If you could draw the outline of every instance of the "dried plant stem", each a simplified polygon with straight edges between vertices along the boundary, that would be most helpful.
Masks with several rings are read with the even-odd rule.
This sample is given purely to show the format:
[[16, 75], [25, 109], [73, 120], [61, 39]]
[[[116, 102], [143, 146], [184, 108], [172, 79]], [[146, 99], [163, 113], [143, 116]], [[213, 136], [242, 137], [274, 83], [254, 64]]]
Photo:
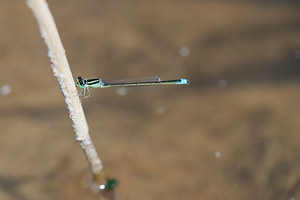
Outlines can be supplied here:
[[33, 12], [38, 23], [41, 34], [48, 49], [48, 55], [51, 61], [51, 65], [55, 76], [59, 84], [60, 89], [62, 92], [69, 114], [76, 135], [76, 139], [79, 141], [81, 146], [84, 151], [88, 161], [93, 174], [97, 178], [98, 182], [104, 179], [103, 170], [103, 166], [89, 135], [88, 127], [81, 103], [79, 98], [77, 92], [71, 71], [68, 63], [67, 58], [58, 33], [55, 23], [47, 4], [45, 0], [27, 0], [27, 3]]

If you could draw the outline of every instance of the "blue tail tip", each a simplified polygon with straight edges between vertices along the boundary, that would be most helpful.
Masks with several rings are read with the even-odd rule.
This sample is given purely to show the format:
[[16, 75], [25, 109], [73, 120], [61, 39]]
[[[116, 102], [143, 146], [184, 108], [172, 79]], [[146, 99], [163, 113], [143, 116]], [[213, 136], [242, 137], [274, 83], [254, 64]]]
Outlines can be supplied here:
[[187, 79], [180, 79], [180, 84], [189, 84], [189, 80]]

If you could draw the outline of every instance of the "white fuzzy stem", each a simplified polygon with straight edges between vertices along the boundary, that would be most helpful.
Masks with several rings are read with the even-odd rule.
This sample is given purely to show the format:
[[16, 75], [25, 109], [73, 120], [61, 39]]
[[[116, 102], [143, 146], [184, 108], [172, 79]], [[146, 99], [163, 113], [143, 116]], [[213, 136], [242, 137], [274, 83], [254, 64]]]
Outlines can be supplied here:
[[79, 98], [77, 92], [73, 78], [64, 49], [62, 44], [53, 18], [47, 4], [45, 0], [27, 0], [27, 5], [31, 8], [38, 23], [41, 35], [48, 49], [48, 55], [51, 61], [51, 65], [55, 76], [59, 84], [60, 90], [62, 91], [64, 98], [69, 114], [76, 135], [76, 139], [80, 142], [81, 146], [84, 151], [93, 173], [95, 175], [99, 174], [102, 171], [103, 167], [102, 163], [98, 155], [89, 135], [88, 127], [81, 103]]

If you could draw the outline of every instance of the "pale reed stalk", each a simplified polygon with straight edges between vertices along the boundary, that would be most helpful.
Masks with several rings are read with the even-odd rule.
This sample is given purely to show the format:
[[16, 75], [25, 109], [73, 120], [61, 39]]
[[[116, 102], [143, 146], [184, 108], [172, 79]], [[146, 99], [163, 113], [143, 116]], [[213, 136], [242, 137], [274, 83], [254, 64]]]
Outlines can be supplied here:
[[69, 114], [75, 132], [76, 138], [79, 142], [86, 156], [95, 179], [99, 181], [104, 179], [103, 166], [89, 135], [88, 127], [84, 112], [79, 98], [77, 92], [74, 81], [63, 46], [57, 29], [53, 18], [47, 4], [45, 0], [27, 0], [27, 3], [33, 12], [36, 19], [43, 39], [48, 49], [48, 55], [51, 61], [51, 65], [55, 76], [59, 85], [61, 91], [63, 95]]

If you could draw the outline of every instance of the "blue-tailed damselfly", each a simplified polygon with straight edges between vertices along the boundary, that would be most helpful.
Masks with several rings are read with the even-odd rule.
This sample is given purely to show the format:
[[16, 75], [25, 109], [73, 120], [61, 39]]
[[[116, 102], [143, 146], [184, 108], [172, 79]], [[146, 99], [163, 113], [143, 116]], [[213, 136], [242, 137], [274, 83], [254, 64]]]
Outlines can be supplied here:
[[[171, 80], [161, 81], [160, 77], [154, 76], [156, 77], [141, 78], [133, 80], [134, 79], [114, 80], [104, 80], [99, 78], [85, 79], [81, 78], [83, 77], [78, 77], [77, 80], [77, 86], [81, 88], [82, 89], [79, 95], [82, 95], [84, 99], [85, 98], [86, 98], [92, 95], [92, 94], [89, 88], [99, 88], [120, 87], [131, 87], [144, 86], [165, 85], [178, 85], [187, 84], [189, 83], [188, 79], [183, 79]], [[89, 95], [86, 95], [88, 91]]]

